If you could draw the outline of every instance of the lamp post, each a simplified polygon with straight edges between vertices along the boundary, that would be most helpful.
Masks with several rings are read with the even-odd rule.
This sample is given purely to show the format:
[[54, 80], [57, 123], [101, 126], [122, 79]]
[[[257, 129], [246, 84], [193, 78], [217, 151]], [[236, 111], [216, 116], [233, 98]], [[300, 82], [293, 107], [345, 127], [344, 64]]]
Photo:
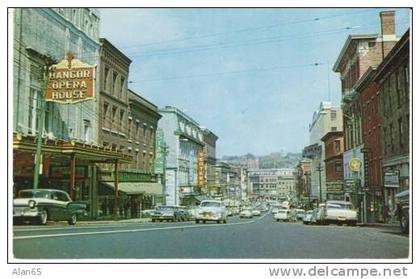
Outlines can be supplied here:
[[319, 162], [318, 167], [315, 169], [318, 171], [319, 175], [319, 197], [320, 195], [318, 202], [318, 206], [320, 202], [321, 204], [322, 202], [322, 186], [321, 177], [321, 173], [323, 170], [323, 168], [321, 166], [321, 162]]

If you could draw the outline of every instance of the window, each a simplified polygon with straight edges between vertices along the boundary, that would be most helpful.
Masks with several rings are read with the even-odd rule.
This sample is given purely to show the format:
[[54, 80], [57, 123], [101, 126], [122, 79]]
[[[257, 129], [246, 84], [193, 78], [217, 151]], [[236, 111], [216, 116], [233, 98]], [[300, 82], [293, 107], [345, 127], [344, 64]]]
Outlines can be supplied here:
[[335, 165], [335, 171], [338, 172], [342, 172], [342, 163], [340, 162], [336, 162]]
[[112, 118], [111, 120], [112, 124], [111, 126], [113, 126], [110, 128], [114, 129], [117, 121], [116, 122], [117, 113], [117, 109], [118, 108], [114, 107], [112, 109]]
[[398, 129], [399, 143], [400, 147], [403, 147], [404, 143], [403, 145], [403, 127], [402, 118], [399, 118], [398, 121]]
[[339, 153], [341, 150], [341, 141], [339, 140], [335, 140], [334, 143], [334, 149], [336, 153]]
[[132, 120], [130, 117], [128, 120], [127, 134], [128, 132], [128, 138], [131, 139], [131, 132]]
[[398, 68], [397, 68], [394, 75], [395, 81], [395, 87], [397, 98], [397, 104], [399, 108], [401, 104], [401, 96], [399, 78], [399, 72]]
[[394, 148], [393, 135], [393, 125], [391, 122], [390, 127], [389, 133], [390, 143], [390, 148], [391, 150], [389, 151], [394, 152]]
[[331, 120], [335, 120], [337, 117], [337, 112], [335, 110], [331, 110], [331, 112], [330, 116]]
[[91, 123], [90, 121], [85, 119], [84, 122], [84, 141], [88, 143], [92, 142], [91, 141]]
[[331, 127], [331, 131], [337, 131], [337, 127]]
[[104, 74], [104, 89], [107, 93], [108, 92], [110, 91], [109, 86], [109, 69], [106, 65], [105, 67]]
[[118, 92], [117, 88], [118, 89], [117, 79], [118, 75], [115, 71], [113, 74], [113, 90], [112, 94], [115, 96], [117, 96]]
[[120, 114], [119, 125], [119, 129], [120, 131], [124, 131], [125, 126], [124, 123], [124, 111], [122, 110], [120, 110]]
[[383, 129], [383, 136], [385, 143], [383, 148], [383, 152], [385, 156], [388, 152], [388, 144], [387, 129], [385, 126]]
[[109, 107], [108, 103], [104, 103], [103, 105], [102, 120], [103, 124], [102, 122], [102, 127], [107, 127], [108, 125], [107, 126], [107, 121], [108, 107]]
[[37, 129], [38, 125], [38, 119], [37, 114], [39, 103], [39, 99], [40, 91], [36, 89], [32, 88], [30, 89], [29, 100], [29, 104], [28, 125], [29, 128], [28, 133], [31, 134], [36, 134]]

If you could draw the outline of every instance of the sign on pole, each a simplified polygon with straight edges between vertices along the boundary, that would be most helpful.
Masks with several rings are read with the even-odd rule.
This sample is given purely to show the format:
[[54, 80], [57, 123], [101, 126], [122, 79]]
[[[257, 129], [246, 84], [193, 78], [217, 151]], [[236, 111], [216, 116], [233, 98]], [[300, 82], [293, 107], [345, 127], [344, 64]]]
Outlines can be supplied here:
[[75, 103], [88, 100], [91, 100], [95, 98], [95, 66], [84, 63], [79, 60], [74, 58], [73, 54], [69, 52], [66, 59], [63, 60], [57, 64], [51, 66], [49, 70], [48, 82], [47, 86], [46, 97], [46, 102], [71, 103]]

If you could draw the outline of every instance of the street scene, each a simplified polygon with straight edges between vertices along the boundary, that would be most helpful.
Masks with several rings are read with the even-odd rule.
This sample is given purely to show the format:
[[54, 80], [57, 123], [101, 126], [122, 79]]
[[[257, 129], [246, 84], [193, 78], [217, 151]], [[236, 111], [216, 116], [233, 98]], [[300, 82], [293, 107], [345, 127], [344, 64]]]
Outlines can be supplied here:
[[271, 259], [315, 260], [326, 259], [408, 260], [411, 256], [412, 224], [412, 140], [410, 136], [412, 125], [411, 24], [412, 10], [407, 8], [202, 8], [101, 8], [9, 8], [11, 50], [8, 54], [13, 66], [8, 73], [14, 78], [9, 95], [11, 100], [10, 153], [9, 167], [14, 171], [8, 185], [11, 234], [11, 252], [13, 260], [124, 259], [146, 260], [183, 259]]

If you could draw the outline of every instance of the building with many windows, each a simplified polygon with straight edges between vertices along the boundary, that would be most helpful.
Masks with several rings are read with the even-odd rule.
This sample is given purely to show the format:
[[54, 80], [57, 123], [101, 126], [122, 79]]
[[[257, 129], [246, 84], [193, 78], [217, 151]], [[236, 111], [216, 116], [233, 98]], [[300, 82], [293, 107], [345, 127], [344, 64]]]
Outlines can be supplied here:
[[[17, 8], [12, 11], [13, 23], [13, 76], [13, 168], [14, 192], [24, 188], [55, 188], [67, 191], [73, 199], [89, 203], [89, 216], [94, 218], [97, 211], [96, 193], [98, 192], [96, 163], [113, 164], [117, 162], [127, 162], [131, 159], [119, 150], [111, 150], [104, 147], [98, 138], [98, 124], [99, 103], [95, 100], [99, 93], [100, 68], [98, 68], [101, 45], [99, 41], [99, 14], [97, 10], [85, 8]], [[93, 98], [76, 102], [45, 102], [52, 75], [46, 75], [55, 71], [48, 66], [66, 64], [69, 70], [75, 65], [93, 66], [93, 74], [89, 76], [93, 80], [89, 87], [93, 94]], [[35, 156], [39, 152], [40, 156]]]
[[248, 177], [252, 194], [251, 192], [250, 198], [254, 200], [285, 200], [293, 198], [296, 196], [296, 190], [295, 169], [290, 169], [285, 168], [283, 169], [252, 169], [248, 171]]
[[170, 205], [193, 204], [195, 198], [201, 196], [202, 190], [198, 180], [199, 175], [198, 160], [199, 154], [203, 151], [205, 144], [202, 130], [199, 123], [180, 110], [174, 107], [167, 106], [158, 110], [162, 117], [157, 126], [163, 130], [167, 147], [166, 166], [165, 170], [166, 178], [165, 188], [166, 198], [166, 204]]
[[382, 119], [382, 124], [380, 128], [380, 136], [382, 140], [382, 160], [381, 164], [384, 181], [384, 195], [386, 214], [389, 215], [395, 210], [395, 194], [409, 189], [410, 179], [410, 170], [409, 166], [410, 162], [410, 33], [408, 30], [389, 53], [378, 67], [374, 79], [379, 88], [379, 114]]
[[314, 112], [312, 122], [309, 126], [310, 138], [310, 145], [304, 148], [302, 157], [311, 159], [310, 179], [311, 187], [310, 194], [317, 198], [318, 202], [326, 200], [326, 182], [325, 159], [325, 146], [322, 139], [327, 133], [332, 132], [342, 131], [342, 112], [340, 107], [335, 107], [329, 102], [321, 102], [320, 106], [318, 111]]

